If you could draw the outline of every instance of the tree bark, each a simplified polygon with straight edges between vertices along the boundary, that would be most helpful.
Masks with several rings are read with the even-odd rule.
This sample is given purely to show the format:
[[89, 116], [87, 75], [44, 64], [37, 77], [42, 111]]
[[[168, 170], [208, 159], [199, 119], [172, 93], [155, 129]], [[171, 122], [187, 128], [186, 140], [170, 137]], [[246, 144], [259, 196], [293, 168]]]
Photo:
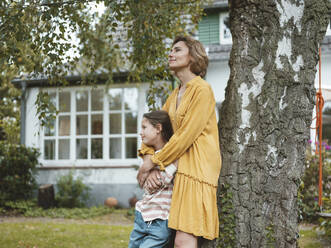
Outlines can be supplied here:
[[[220, 238], [213, 242], [204, 243], [203, 247], [296, 247], [298, 237], [297, 190], [304, 171], [305, 151], [310, 132], [315, 96], [314, 81], [318, 59], [318, 47], [325, 34], [329, 16], [330, 4], [328, 0], [229, 0], [230, 21], [233, 43], [229, 64], [231, 71], [226, 91], [225, 100], [222, 105], [220, 113], [220, 140], [223, 163], [219, 182]], [[234, 224], [227, 220], [233, 217]]]

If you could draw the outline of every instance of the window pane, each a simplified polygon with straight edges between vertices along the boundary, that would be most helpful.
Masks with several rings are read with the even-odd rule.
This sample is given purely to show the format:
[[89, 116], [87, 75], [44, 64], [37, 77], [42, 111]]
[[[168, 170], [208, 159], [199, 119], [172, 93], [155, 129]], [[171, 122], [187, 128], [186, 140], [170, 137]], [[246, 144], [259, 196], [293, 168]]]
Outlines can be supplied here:
[[199, 24], [198, 29], [199, 40], [205, 45], [214, 44], [218, 44], [220, 43], [219, 36], [219, 14], [210, 14], [210, 15], [202, 17], [202, 19]]
[[92, 111], [98, 111], [103, 110], [103, 90], [92, 90], [91, 94], [92, 98]]
[[121, 110], [122, 96], [122, 89], [109, 89], [108, 91], [109, 109], [110, 110]]
[[88, 91], [77, 91], [76, 94], [76, 111], [88, 111]]
[[103, 115], [99, 114], [100, 115], [93, 115], [91, 116], [92, 120], [92, 134], [102, 134], [103, 132]]
[[120, 134], [121, 132], [121, 114], [110, 114], [109, 117], [109, 130], [110, 134]]
[[44, 159], [47, 160], [54, 160], [55, 158], [55, 140], [45, 140], [44, 145]]
[[137, 133], [137, 114], [135, 113], [126, 113], [125, 116], [125, 129], [126, 127], [125, 132], [128, 133]]
[[137, 138], [126, 138], [126, 158], [137, 158]]
[[76, 134], [79, 135], [84, 135], [88, 134], [88, 116], [86, 115], [77, 115], [76, 122]]
[[116, 158], [121, 158], [121, 138], [110, 138], [109, 145], [109, 154], [111, 159]]
[[70, 116], [59, 116], [59, 136], [69, 136], [70, 134]]
[[50, 101], [56, 108], [56, 92], [50, 92], [52, 93], [48, 93], [50, 100]]
[[45, 133], [44, 131], [45, 136], [54, 136], [55, 134], [55, 120], [53, 119], [54, 120], [50, 120], [50, 124], [49, 127], [45, 127]]
[[138, 106], [138, 89], [136, 88], [127, 88], [125, 89], [124, 90], [124, 105], [126, 110], [138, 111], [137, 110]]
[[70, 140], [68, 139], [60, 139], [58, 143], [59, 147], [58, 146], [59, 155], [59, 159], [69, 159], [70, 157]]
[[70, 92], [59, 92], [59, 111], [62, 112], [70, 112]]
[[76, 158], [79, 159], [87, 159], [88, 148], [87, 145], [88, 144], [87, 139], [77, 139], [76, 142]]
[[103, 158], [102, 153], [103, 155], [103, 147], [102, 138], [97, 138], [99, 139], [92, 139], [91, 146], [92, 144], [91, 155], [92, 159], [99, 159]]

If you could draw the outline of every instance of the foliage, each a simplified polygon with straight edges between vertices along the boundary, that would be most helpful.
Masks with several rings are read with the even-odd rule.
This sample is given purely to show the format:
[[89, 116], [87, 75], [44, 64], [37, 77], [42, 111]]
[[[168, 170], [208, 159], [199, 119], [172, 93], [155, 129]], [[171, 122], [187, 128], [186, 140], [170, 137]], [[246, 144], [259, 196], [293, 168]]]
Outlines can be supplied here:
[[106, 207], [102, 206], [98, 207], [94, 206], [95, 207], [87, 208], [70, 208], [72, 209], [64, 208], [57, 208], [47, 209], [45, 210], [41, 208], [37, 208], [29, 210], [24, 213], [24, 216], [29, 217], [46, 217], [57, 218], [78, 219], [87, 219], [112, 213], [113, 209]]
[[20, 115], [19, 117], [20, 111], [19, 113], [20, 94], [18, 90], [14, 88], [12, 84], [8, 84], [7, 82], [1, 82], [0, 78], [0, 140], [6, 140], [10, 143], [15, 144], [19, 143], [19, 135], [20, 131], [19, 127]]
[[[302, 179], [298, 194], [299, 202], [300, 216], [301, 220], [308, 221], [318, 221], [318, 215], [317, 215], [320, 210], [318, 204], [318, 191], [319, 169], [319, 156], [315, 152], [308, 148], [306, 154], [306, 164], [305, 173]], [[330, 146], [324, 142], [323, 143], [322, 161], [323, 165], [323, 208], [326, 210], [331, 210], [331, 180], [329, 175], [331, 174], [331, 155]]]
[[274, 237], [275, 233], [275, 232], [273, 224], [270, 224], [270, 225], [266, 227], [266, 231], [267, 247], [270, 248], [275, 248], [276, 246], [275, 241], [276, 243], [275, 235]]
[[41, 91], [37, 96], [35, 103], [37, 107], [37, 115], [39, 120], [42, 127], [46, 127], [50, 129], [54, 127], [54, 123], [57, 115], [59, 111], [56, 108], [54, 100], [49, 96], [48, 92]]
[[134, 219], [135, 213], [135, 208], [133, 207], [131, 208], [130, 208], [126, 211], [126, 215], [128, 218], [132, 218], [133, 217]]
[[54, 248], [74, 247], [85, 248], [95, 247], [102, 248], [124, 248], [128, 247], [129, 236], [132, 229], [132, 225], [121, 226], [98, 224], [70, 223], [55, 223], [35, 220], [17, 223], [0, 223], [0, 239], [1, 247], [12, 248], [26, 248], [30, 247], [47, 248], [51, 247]]
[[325, 237], [320, 236], [318, 232], [315, 228], [310, 228], [306, 229], [300, 230], [300, 237], [298, 241], [298, 247], [303, 248], [322, 248], [327, 247], [326, 245], [330, 243], [330, 242], [327, 237], [323, 236]]
[[219, 237], [217, 241], [218, 248], [226, 248], [235, 247], [235, 227], [236, 227], [232, 193], [230, 190], [230, 186], [227, 184], [221, 184], [218, 190], [219, 190], [219, 203], [220, 207], [219, 212], [219, 223], [220, 221], [219, 228]]
[[22, 215], [26, 217], [47, 217], [54, 218], [77, 219], [88, 219], [112, 213], [115, 209], [103, 206], [96, 206], [89, 208], [58, 208], [46, 209], [40, 208], [35, 200], [29, 200], [25, 201], [23, 200], [21, 201], [9, 201], [4, 203], [3, 215]]
[[7, 201], [3, 204], [4, 208], [4, 214], [15, 215], [20, 214], [24, 214], [29, 211], [36, 208], [37, 206], [36, 202], [32, 200], [17, 200], [15, 201]]
[[173, 86], [167, 82], [162, 84], [160, 83], [156, 83], [152, 82], [147, 93], [147, 102], [150, 111], [154, 110], [161, 109], [163, 105], [168, 97], [170, 93], [173, 89]]
[[[127, 0], [98, 0], [87, 2], [75, 0], [71, 1], [47, 0], [43, 1], [35, 0], [18, 1], [14, 0], [0, 0], [0, 41], [0, 82], [10, 83], [15, 76], [23, 80], [30, 78], [47, 78], [51, 84], [66, 85], [68, 82], [66, 76], [78, 73], [82, 78], [81, 84], [91, 83], [102, 80], [109, 84], [113, 82], [114, 74], [128, 72], [128, 82], [153, 82], [159, 80], [171, 80], [171, 76], [167, 68], [167, 60], [170, 42], [177, 34], [186, 34], [194, 32], [203, 13], [203, 4], [213, 2], [209, 0], [178, 0], [174, 1], [160, 0], [141, 0], [137, 1]], [[45, 101], [37, 101], [39, 111], [46, 112], [48, 107], [44, 105]], [[151, 94], [155, 91], [152, 83]], [[38, 115], [43, 119], [47, 115]], [[45, 100], [42, 95], [38, 100]], [[151, 101], [151, 107], [155, 107]]]
[[32, 148], [28, 148], [22, 145], [10, 144], [4, 141], [0, 141], [0, 205], [3, 205], [5, 201], [11, 201], [23, 199], [28, 199], [36, 188], [35, 176], [39, 153], [36, 149]]
[[[330, 218], [321, 218], [319, 219], [320, 225], [320, 230], [321, 228], [324, 232], [324, 235], [327, 237], [331, 238], [331, 222]], [[331, 214], [331, 210], [329, 213]]]
[[83, 207], [88, 199], [89, 197], [89, 192], [90, 188], [83, 183], [82, 179], [78, 177], [78, 178], [74, 179], [72, 170], [68, 174], [60, 177], [57, 182], [57, 189], [58, 191], [56, 195], [56, 201], [58, 206], [61, 207], [68, 208]]

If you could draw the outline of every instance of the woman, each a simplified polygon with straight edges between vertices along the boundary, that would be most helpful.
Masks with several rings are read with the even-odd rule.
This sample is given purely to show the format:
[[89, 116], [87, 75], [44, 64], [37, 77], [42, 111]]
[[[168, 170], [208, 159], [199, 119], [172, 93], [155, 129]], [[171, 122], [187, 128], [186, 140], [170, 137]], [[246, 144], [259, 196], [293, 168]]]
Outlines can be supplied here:
[[174, 131], [174, 135], [159, 153], [154, 154], [151, 148], [143, 144], [138, 154], [144, 158], [144, 162], [139, 171], [137, 177], [140, 185], [143, 185], [147, 177], [146, 185], [153, 189], [157, 185], [156, 172], [149, 175], [155, 166], [159, 165], [161, 170], [179, 158], [178, 169], [175, 179], [168, 223], [169, 227], [176, 230], [175, 247], [197, 247], [197, 237], [201, 236], [210, 240], [218, 237], [219, 227], [216, 194], [221, 163], [218, 131], [215, 110], [215, 102], [213, 93], [209, 84], [201, 78], [205, 76], [208, 63], [208, 58], [201, 43], [193, 38], [180, 36], [174, 40], [169, 58], [169, 66], [181, 83], [168, 98], [162, 109], [169, 113]]

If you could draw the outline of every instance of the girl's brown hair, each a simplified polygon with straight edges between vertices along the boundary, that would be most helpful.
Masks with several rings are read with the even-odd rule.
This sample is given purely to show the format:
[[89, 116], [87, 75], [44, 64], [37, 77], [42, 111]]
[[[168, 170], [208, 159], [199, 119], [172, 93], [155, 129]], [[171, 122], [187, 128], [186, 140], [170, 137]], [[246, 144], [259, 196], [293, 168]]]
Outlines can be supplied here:
[[189, 53], [192, 58], [191, 64], [190, 65], [190, 69], [193, 73], [202, 77], [205, 77], [207, 71], [208, 63], [208, 57], [204, 48], [200, 41], [196, 40], [189, 36], [177, 36], [174, 40], [172, 44], [173, 47], [177, 42], [183, 41], [189, 49]]
[[161, 134], [163, 139], [166, 141], [170, 141], [169, 140], [173, 134], [173, 129], [171, 123], [170, 118], [167, 112], [162, 110], [156, 110], [158, 111], [154, 111], [147, 113], [146, 113], [142, 116], [145, 118], [146, 118], [155, 128], [157, 124], [161, 124], [162, 128]]

